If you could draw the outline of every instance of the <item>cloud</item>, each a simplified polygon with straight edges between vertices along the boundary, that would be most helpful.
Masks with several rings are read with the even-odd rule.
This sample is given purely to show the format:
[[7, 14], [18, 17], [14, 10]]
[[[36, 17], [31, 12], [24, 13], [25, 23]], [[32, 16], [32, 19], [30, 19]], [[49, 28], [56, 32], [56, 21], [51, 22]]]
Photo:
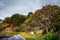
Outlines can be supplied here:
[[42, 5], [49, 5], [47, 4], [55, 5], [59, 5], [60, 7], [60, 0], [47, 0], [43, 1], [45, 0], [39, 0], [42, 1]]
[[32, 11], [33, 12], [38, 9], [39, 9], [43, 6], [48, 4], [59, 5], [60, 5], [60, 0], [0, 0], [0, 18], [6, 18], [4, 17], [10, 16], [15, 13], [18, 13], [26, 15], [29, 14], [27, 13]]

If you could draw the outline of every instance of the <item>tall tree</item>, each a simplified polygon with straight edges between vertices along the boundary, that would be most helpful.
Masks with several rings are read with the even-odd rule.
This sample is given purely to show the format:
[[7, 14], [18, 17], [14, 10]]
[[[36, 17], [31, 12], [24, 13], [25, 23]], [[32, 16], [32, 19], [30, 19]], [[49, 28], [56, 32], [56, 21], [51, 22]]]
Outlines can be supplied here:
[[23, 23], [26, 18], [26, 16], [18, 14], [17, 12], [15, 15], [14, 13], [11, 17], [11, 21], [13, 22], [14, 26], [16, 26], [20, 24], [20, 26], [22, 22]]

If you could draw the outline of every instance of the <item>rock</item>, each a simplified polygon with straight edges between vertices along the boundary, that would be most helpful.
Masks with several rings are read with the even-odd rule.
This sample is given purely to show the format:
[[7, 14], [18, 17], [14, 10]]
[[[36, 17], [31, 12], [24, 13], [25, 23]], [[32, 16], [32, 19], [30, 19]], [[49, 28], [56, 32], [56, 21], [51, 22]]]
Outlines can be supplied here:
[[25, 40], [25, 38], [19, 35], [15, 35], [6, 39], [4, 40]]

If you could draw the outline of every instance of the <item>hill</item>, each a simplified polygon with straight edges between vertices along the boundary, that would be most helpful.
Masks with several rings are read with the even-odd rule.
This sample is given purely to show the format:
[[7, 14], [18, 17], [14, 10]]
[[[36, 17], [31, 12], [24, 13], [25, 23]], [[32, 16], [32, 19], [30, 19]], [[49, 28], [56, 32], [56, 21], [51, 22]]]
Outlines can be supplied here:
[[[24, 30], [29, 29], [27, 30], [35, 30], [39, 29], [43, 28], [41, 29], [45, 28], [47, 33], [48, 32], [50, 31], [48, 30], [53, 28], [55, 31], [59, 31], [60, 25], [60, 7], [55, 5], [47, 5], [45, 6], [41, 9], [36, 10], [34, 14], [30, 15], [31, 16], [27, 19], [25, 21], [21, 26], [23, 29]], [[34, 28], [35, 28], [36, 29], [34, 29]]]

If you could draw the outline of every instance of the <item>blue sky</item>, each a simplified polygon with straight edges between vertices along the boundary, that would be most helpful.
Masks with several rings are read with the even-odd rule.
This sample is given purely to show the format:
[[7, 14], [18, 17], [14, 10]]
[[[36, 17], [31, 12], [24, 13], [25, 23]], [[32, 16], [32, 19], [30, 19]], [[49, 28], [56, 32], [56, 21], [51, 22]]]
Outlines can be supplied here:
[[29, 11], [30, 12], [33, 12], [37, 10], [38, 9], [42, 8], [42, 6], [50, 4], [55, 5], [59, 5], [60, 7], [60, 0], [0, 0], [0, 19], [4, 19], [5, 17], [10, 16], [15, 13], [17, 13], [27, 15]]

